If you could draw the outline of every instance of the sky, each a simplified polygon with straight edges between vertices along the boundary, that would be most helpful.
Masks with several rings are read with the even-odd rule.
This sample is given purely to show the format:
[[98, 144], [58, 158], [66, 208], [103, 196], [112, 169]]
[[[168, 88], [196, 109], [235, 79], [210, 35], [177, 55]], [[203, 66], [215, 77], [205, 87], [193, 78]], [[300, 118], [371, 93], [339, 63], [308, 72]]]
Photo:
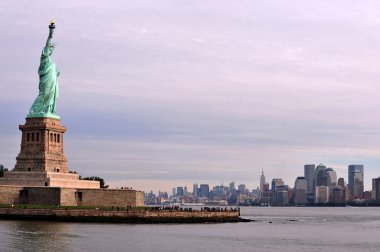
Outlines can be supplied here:
[[257, 188], [262, 169], [268, 181], [275, 177], [281, 178], [292, 187], [297, 176], [303, 176], [303, 164], [321, 163], [336, 170], [338, 176], [347, 179], [347, 165], [352, 164], [363, 164], [365, 169], [365, 189], [371, 189], [372, 178], [380, 176], [380, 26], [380, 1], [328, 0], [315, 1], [301, 0], [250, 0], [244, 1], [204, 0], [74, 1], [0, 1], [0, 163], [12, 169], [20, 147], [21, 135], [18, 129], [38, 93], [38, 68], [40, 54], [46, 40], [50, 20], [55, 20], [56, 28], [53, 39], [57, 44], [52, 58], [61, 72], [59, 79], [60, 93], [57, 104], [57, 113], [68, 130], [65, 136], [65, 152], [69, 160], [69, 168], [85, 176], [101, 176], [112, 187], [131, 186], [136, 189], [172, 192], [170, 188], [187, 185], [190, 191], [193, 183], [208, 183], [212, 186], [229, 183], [244, 184], [249, 188]]

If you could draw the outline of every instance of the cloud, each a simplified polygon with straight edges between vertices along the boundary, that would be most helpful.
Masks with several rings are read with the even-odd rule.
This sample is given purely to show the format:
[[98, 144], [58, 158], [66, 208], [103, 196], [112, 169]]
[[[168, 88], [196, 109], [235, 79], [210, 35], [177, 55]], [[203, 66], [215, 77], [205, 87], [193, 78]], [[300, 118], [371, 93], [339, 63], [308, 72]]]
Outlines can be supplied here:
[[[58, 111], [69, 130], [66, 136], [66, 148], [72, 168], [89, 175], [99, 173], [117, 184], [120, 176], [141, 181], [161, 179], [171, 184], [185, 182], [233, 180], [239, 180], [253, 187], [257, 186], [262, 167], [267, 173], [267, 177], [282, 177], [291, 185], [295, 178], [303, 173], [303, 163], [322, 162], [339, 169], [338, 176], [347, 176], [345, 168], [351, 162], [365, 163], [366, 171], [366, 188], [370, 188], [370, 179], [377, 175], [380, 113], [378, 109], [379, 44], [377, 2], [359, 3], [355, 1], [296, 1], [291, 4], [280, 1], [214, 1], [210, 0], [179, 4], [171, 1], [110, 2], [90, 1], [55, 3], [44, 1], [23, 4], [21, 9], [19, 2], [0, 3], [0, 36], [1, 44], [0, 79], [0, 117], [8, 119], [1, 122], [0, 141], [11, 147], [0, 156], [7, 166], [13, 165], [19, 143], [17, 129], [37, 94], [38, 82], [37, 70], [40, 53], [47, 35], [47, 22], [53, 18], [58, 22], [54, 38], [58, 45], [53, 57], [61, 72], [60, 80], [61, 95], [58, 102]], [[151, 184], [146, 183], [140, 186], [146, 191]]]

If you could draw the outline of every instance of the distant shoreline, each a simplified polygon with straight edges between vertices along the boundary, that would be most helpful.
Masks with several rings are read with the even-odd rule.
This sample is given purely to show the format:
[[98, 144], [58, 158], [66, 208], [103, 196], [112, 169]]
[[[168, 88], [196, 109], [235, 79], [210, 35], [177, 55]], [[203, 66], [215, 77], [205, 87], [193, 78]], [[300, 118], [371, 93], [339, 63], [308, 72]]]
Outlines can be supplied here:
[[58, 209], [51, 209], [41, 208], [37, 209], [25, 208], [0, 208], [0, 219], [15, 220], [30, 220], [49, 221], [72, 222], [84, 222], [107, 223], [126, 223], [143, 224], [166, 223], [215, 223], [238, 222], [246, 222], [250, 221], [239, 217], [240, 213], [237, 211], [183, 211], [179, 210], [165, 211], [144, 210], [140, 211], [113, 210], [87, 209], [66, 209], [62, 208]]

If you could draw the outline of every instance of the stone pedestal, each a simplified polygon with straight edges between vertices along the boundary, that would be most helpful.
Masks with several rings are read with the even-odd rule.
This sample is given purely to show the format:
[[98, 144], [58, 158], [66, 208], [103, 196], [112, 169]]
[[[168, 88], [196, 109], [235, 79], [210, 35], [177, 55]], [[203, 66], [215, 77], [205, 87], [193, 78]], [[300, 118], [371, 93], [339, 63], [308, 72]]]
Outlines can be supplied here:
[[4, 172], [4, 177], [0, 179], [0, 185], [25, 186], [48, 187], [77, 188], [100, 188], [100, 181], [79, 180], [79, 174], [69, 172], [66, 156], [64, 154], [64, 145], [63, 136], [66, 131], [66, 127], [62, 126], [59, 119], [42, 117], [40, 118], [26, 118], [26, 123], [18, 127], [22, 132], [21, 149], [16, 159], [16, 164], [14, 169], [8, 172]]
[[66, 173], [68, 172], [67, 159], [64, 153], [64, 145], [63, 136], [66, 131], [65, 127], [61, 125], [60, 120], [51, 118], [41, 117], [43, 118], [27, 118], [25, 125], [20, 125], [19, 128], [22, 132], [21, 149], [19, 154], [16, 159], [17, 160], [14, 172], [53, 172]]

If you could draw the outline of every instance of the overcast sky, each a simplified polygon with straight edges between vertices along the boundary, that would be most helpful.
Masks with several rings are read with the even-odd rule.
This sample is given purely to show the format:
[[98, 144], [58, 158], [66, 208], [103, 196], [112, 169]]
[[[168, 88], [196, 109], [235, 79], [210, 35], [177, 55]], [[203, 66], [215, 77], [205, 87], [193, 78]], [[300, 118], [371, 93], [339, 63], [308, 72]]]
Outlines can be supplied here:
[[165, 190], [170, 192], [172, 187], [187, 185], [190, 189], [193, 183], [227, 184], [233, 180], [237, 184], [245, 183], [250, 189], [258, 186], [262, 168], [268, 180], [279, 176], [292, 187], [297, 176], [303, 176], [303, 165], [308, 163], [323, 164], [336, 170], [338, 176], [347, 179], [347, 165], [352, 164], [365, 164], [365, 189], [371, 189], [371, 178], [380, 176], [380, 1], [328, 0], [324, 1], [290, 0], [240, 1], [204, 0], [92, 1], [0, 1], [0, 160], [6, 167], [13, 168], [19, 149], [21, 135], [18, 129], [38, 93], [38, 68], [40, 54], [47, 37], [49, 20], [55, 19], [57, 27], [53, 39], [58, 45], [52, 57], [61, 72], [59, 79], [60, 93], [56, 110], [68, 130], [65, 136], [65, 152], [69, 160], [70, 170], [77, 171], [84, 176], [96, 175], [104, 178], [112, 187], [129, 186], [143, 190]]

